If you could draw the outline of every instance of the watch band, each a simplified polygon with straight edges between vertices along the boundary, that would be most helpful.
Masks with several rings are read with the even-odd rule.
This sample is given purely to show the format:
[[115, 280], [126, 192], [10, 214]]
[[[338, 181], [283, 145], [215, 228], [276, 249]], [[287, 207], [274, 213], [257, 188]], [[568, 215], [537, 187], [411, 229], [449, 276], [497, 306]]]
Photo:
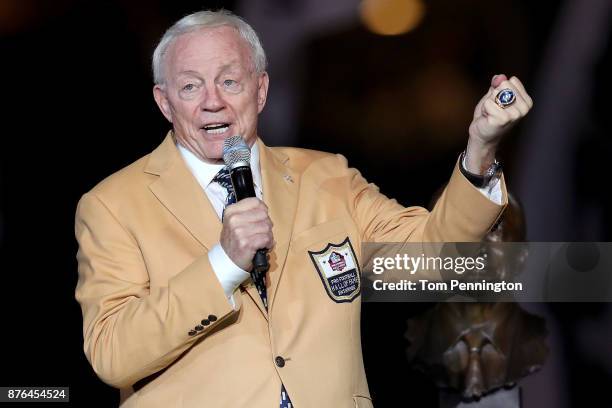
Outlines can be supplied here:
[[465, 167], [464, 163], [465, 155], [465, 151], [461, 153], [460, 159], [460, 163], [459, 167], [461, 172], [471, 184], [478, 188], [483, 188], [487, 186], [494, 178], [498, 178], [500, 175], [502, 170], [502, 166], [500, 162], [496, 159], [486, 171], [483, 175], [480, 175], [469, 172]]

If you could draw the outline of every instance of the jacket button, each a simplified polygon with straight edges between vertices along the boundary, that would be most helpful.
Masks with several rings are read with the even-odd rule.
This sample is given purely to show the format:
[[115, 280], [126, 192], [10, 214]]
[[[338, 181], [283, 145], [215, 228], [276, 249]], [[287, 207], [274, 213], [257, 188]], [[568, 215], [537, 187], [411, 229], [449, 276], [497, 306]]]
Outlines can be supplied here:
[[197, 325], [195, 328], [196, 331], [200, 331], [204, 329], [205, 328], [201, 325]]
[[193, 336], [197, 334], [198, 333], [194, 330], [190, 330], [188, 333], [189, 336]]
[[278, 355], [275, 359], [275, 362], [277, 366], [282, 368], [283, 367], [285, 366], [285, 359], [283, 357], [279, 356]]
[[211, 322], [215, 322], [217, 320], [217, 316], [213, 315], [209, 315], [208, 318], [209, 321]]
[[202, 325], [205, 326], [209, 325], [210, 323], [211, 322], [207, 319], [203, 319], [201, 322]]

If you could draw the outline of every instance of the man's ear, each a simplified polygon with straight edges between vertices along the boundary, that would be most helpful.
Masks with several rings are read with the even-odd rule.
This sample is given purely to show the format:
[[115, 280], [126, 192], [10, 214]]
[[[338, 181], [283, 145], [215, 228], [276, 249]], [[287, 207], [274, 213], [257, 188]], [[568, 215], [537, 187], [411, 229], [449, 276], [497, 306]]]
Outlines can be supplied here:
[[258, 108], [258, 113], [261, 113], [264, 107], [266, 102], [269, 84], [269, 78], [268, 73], [264, 71], [259, 77], [258, 82], [258, 94], [257, 98]]
[[170, 105], [168, 99], [164, 90], [160, 85], [156, 84], [153, 88], [153, 95], [156, 102], [159, 108], [162, 113], [171, 124], [172, 122], [172, 117]]

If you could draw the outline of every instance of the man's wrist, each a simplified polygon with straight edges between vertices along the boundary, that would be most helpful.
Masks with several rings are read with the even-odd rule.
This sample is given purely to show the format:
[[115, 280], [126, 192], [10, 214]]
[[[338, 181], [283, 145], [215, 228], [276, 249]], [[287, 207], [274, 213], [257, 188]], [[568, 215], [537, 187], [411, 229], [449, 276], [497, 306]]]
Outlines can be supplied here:
[[470, 137], [465, 151], [464, 152], [464, 164], [465, 168], [469, 173], [477, 175], [484, 175], [486, 172], [495, 162], [497, 148], [497, 144], [488, 143], [477, 140], [476, 138]]

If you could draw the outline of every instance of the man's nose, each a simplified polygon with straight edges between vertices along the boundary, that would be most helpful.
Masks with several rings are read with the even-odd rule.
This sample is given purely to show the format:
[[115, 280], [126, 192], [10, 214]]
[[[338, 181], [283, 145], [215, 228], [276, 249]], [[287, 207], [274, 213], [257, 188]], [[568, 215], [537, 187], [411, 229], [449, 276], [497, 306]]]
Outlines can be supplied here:
[[202, 98], [201, 105], [201, 109], [205, 111], [216, 112], [221, 110], [225, 107], [225, 103], [221, 94], [219, 90], [215, 84], [210, 85], [212, 86], [207, 86]]

